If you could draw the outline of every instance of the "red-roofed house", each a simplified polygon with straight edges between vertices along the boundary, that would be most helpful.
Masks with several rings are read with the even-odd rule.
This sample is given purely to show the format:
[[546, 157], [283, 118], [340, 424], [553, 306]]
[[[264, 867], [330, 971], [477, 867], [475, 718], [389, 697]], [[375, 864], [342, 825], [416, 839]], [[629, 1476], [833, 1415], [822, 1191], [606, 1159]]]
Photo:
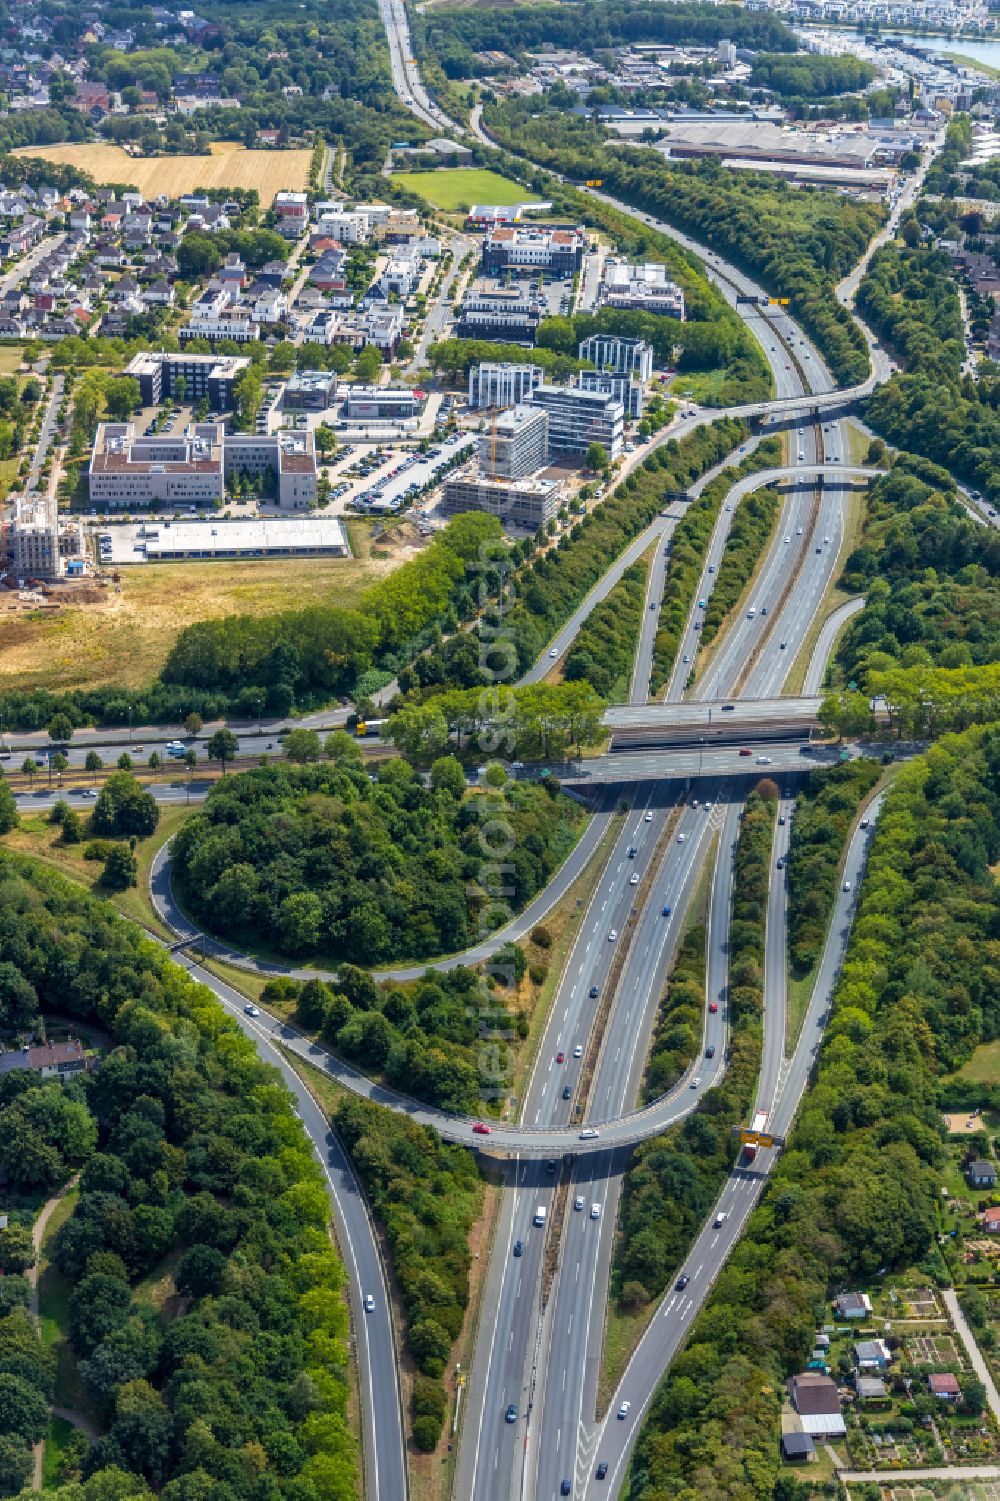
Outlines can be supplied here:
[[953, 1402], [958, 1401], [961, 1396], [961, 1389], [957, 1378], [954, 1373], [949, 1372], [945, 1373], [932, 1373], [928, 1375], [928, 1384], [931, 1394], [942, 1401]]

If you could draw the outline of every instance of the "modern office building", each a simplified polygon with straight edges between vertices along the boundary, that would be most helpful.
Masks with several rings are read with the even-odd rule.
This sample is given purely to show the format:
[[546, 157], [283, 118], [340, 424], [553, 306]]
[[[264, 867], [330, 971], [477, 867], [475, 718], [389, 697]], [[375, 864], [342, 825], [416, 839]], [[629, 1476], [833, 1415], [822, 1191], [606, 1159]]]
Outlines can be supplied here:
[[351, 421], [399, 421], [411, 419], [418, 415], [424, 404], [425, 392], [409, 388], [385, 387], [354, 384], [347, 388], [344, 409], [345, 417]]
[[105, 509], [143, 508], [155, 504], [190, 506], [224, 500], [227, 479], [235, 473], [274, 475], [277, 504], [286, 509], [303, 509], [316, 501], [317, 473], [311, 433], [282, 431], [271, 434], [225, 436], [222, 424], [211, 422], [191, 425], [181, 436], [137, 437], [133, 423], [103, 423], [98, 426], [88, 472], [90, 503]]
[[483, 472], [491, 478], [516, 481], [535, 474], [547, 464], [549, 450], [548, 437], [549, 421], [547, 413], [537, 407], [521, 404], [498, 413], [480, 441], [480, 461]]
[[196, 404], [206, 397], [213, 409], [221, 411], [232, 407], [234, 382], [250, 363], [249, 357], [239, 356], [222, 356], [211, 354], [146, 352], [135, 355], [124, 372], [138, 381], [144, 406], [158, 404], [165, 396], [188, 401]]
[[286, 383], [283, 396], [283, 405], [286, 410], [305, 411], [323, 411], [335, 404], [337, 389], [337, 377], [335, 372], [320, 370], [304, 370], [293, 373]]
[[474, 474], [447, 479], [443, 489], [442, 510], [449, 515], [476, 509], [497, 516], [505, 527], [535, 531], [554, 517], [558, 511], [562, 487], [558, 481], [536, 477], [510, 482]]
[[642, 382], [626, 374], [607, 373], [597, 370], [579, 371], [578, 384], [580, 389], [600, 392], [621, 402], [624, 408], [626, 417], [630, 420], [637, 420], [642, 417], [644, 392]]
[[546, 272], [561, 278], [570, 277], [581, 269], [586, 238], [583, 228], [568, 230], [505, 225], [488, 228], [482, 247], [482, 271], [488, 275], [500, 275], [509, 269], [517, 273]]
[[653, 364], [653, 349], [646, 341], [598, 333], [582, 340], [578, 347], [579, 359], [590, 361], [598, 370], [630, 375], [640, 382], [647, 382], [652, 378]]
[[496, 407], [503, 408], [523, 402], [542, 381], [544, 372], [539, 365], [485, 362], [470, 368], [469, 373], [469, 406], [473, 409]]
[[536, 298], [515, 289], [509, 290], [476, 292], [467, 297], [461, 309], [457, 331], [458, 337], [501, 341], [533, 345], [544, 310], [542, 303]]
[[624, 430], [624, 407], [620, 401], [599, 391], [590, 391], [576, 387], [565, 387], [542, 384], [529, 397], [530, 404], [546, 411], [548, 416], [548, 442], [550, 454], [567, 453], [585, 455], [592, 442], [603, 444], [610, 460], [617, 458], [621, 452]]
[[598, 293], [598, 306], [649, 312], [680, 319], [684, 318], [684, 296], [680, 287], [669, 278], [666, 266], [661, 263], [632, 264], [622, 259], [609, 257], [605, 263], [602, 281]]

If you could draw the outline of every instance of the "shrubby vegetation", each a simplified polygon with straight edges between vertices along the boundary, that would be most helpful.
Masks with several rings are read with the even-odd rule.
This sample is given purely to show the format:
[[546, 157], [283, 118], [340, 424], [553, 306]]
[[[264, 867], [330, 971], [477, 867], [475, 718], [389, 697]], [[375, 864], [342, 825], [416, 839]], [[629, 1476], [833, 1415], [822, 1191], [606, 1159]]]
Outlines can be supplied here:
[[800, 976], [807, 974], [819, 960], [838, 891], [837, 873], [851, 827], [860, 807], [879, 779], [880, 770], [876, 761], [861, 758], [813, 772], [804, 790], [797, 796], [787, 864], [789, 957], [793, 972]]
[[357, 611], [327, 605], [265, 617], [229, 616], [192, 625], [179, 635], [163, 669], [163, 681], [232, 692], [252, 682], [266, 689], [269, 700], [304, 702], [314, 695], [329, 696], [350, 690], [357, 676], [375, 663], [388, 666], [396, 653], [411, 655], [426, 627], [451, 628], [472, 608], [478, 576], [467, 569], [479, 559], [481, 547], [500, 540], [502, 532], [497, 518], [473, 513], [454, 518], [423, 552], [365, 591]]
[[[744, 809], [735, 861], [733, 914], [730, 930], [730, 1059], [722, 1083], [704, 1094], [699, 1110], [658, 1138], [639, 1145], [626, 1177], [620, 1219], [620, 1237], [612, 1274], [612, 1290], [624, 1306], [639, 1307], [661, 1293], [694, 1239], [735, 1160], [733, 1127], [749, 1118], [760, 1061], [762, 1030], [764, 933], [775, 801], [752, 792]], [[642, 1098], [649, 1101], [671, 1086], [702, 1045], [705, 1000], [705, 932], [700, 925], [689, 932], [680, 948], [656, 1024]]]
[[[193, 913], [214, 931], [243, 945], [264, 945], [292, 955], [325, 955], [332, 960], [374, 964], [391, 959], [425, 957], [462, 950], [476, 937], [490, 897], [480, 883], [484, 864], [492, 858], [480, 823], [497, 813], [494, 799], [478, 792], [466, 793], [461, 767], [446, 760], [435, 766], [429, 786], [401, 759], [379, 763], [377, 783], [371, 784], [359, 757], [345, 758], [336, 764], [268, 767], [226, 777], [214, 786], [202, 809], [180, 829], [173, 844], [173, 867], [180, 890]], [[569, 852], [586, 821], [582, 809], [553, 787], [511, 784], [504, 801], [504, 816], [515, 835], [504, 883], [515, 911], [539, 890]]]
[[729, 613], [737, 603], [770, 539], [781, 509], [781, 497], [775, 489], [763, 489], [743, 498], [736, 509], [703, 619], [701, 646], [706, 646], [715, 638]]
[[547, 105], [536, 96], [489, 107], [484, 118], [489, 129], [506, 148], [579, 181], [601, 176], [606, 192], [685, 231], [756, 277], [769, 292], [790, 298], [791, 311], [815, 341], [838, 383], [848, 385], [864, 380], [870, 370], [867, 347], [857, 322], [835, 297], [835, 283], [854, 266], [886, 215], [883, 207], [820, 191], [799, 192], [769, 175], [729, 171], [716, 159], [668, 164], [658, 151], [606, 142], [604, 128], [587, 117], [569, 114], [560, 98], [550, 94]]
[[945, 741], [899, 771], [884, 804], [814, 1083], [758, 1207], [656, 1398], [632, 1463], [631, 1501], [692, 1501], [707, 1494], [771, 1501], [777, 1474], [781, 1394], [784, 1380], [809, 1357], [820, 1309], [832, 1292], [868, 1279], [881, 1269], [916, 1267], [933, 1276], [935, 1212], [944, 1153], [936, 1077], [960, 1064], [980, 1041], [1000, 1036], [1000, 982], [993, 940], [1000, 900], [991, 867], [1000, 857], [1000, 732], [987, 728]]
[[[113, 1041], [98, 1073], [44, 1085], [28, 1072], [0, 1079], [0, 1153], [14, 1191], [45, 1193], [81, 1169], [79, 1201], [52, 1241], [54, 1264], [72, 1282], [67, 1333], [86, 1392], [101, 1418], [101, 1433], [83, 1458], [84, 1501], [116, 1496], [178, 1498], [220, 1490], [235, 1498], [354, 1501], [358, 1450], [347, 1424], [347, 1328], [343, 1270], [328, 1237], [329, 1206], [323, 1178], [281, 1084], [208, 991], [108, 907], [49, 870], [0, 854], [0, 969], [11, 1024], [38, 1027], [40, 1013], [57, 1012], [100, 1027]], [[3, 1423], [0, 1490], [16, 1491], [31, 1462], [27, 1447], [46, 1426], [54, 1369], [20, 1306], [0, 1308], [0, 1386], [17, 1406], [17, 1421]], [[178, 1297], [162, 1314], [137, 1287], [149, 1275], [172, 1277]], [[8, 1230], [0, 1235], [3, 1270], [19, 1272], [32, 1254], [10, 1246]]]
[[650, 688], [650, 696], [656, 696], [669, 680], [675, 664], [677, 652], [702, 573], [706, 554], [722, 504], [737, 480], [758, 470], [780, 463], [781, 440], [773, 435], [762, 440], [753, 452], [712, 479], [688, 506], [673, 535], [654, 649]]
[[567, 681], [585, 680], [606, 700], [621, 702], [627, 698], [645, 603], [648, 566], [641, 561], [630, 566], [602, 603], [596, 606], [581, 627], [566, 658], [564, 676]]
[[469, 1298], [470, 1230], [481, 1208], [482, 1190], [474, 1156], [463, 1147], [446, 1145], [435, 1132], [367, 1101], [351, 1098], [339, 1103], [331, 1120], [352, 1158], [376, 1215], [382, 1221], [405, 1311], [405, 1342], [419, 1373], [413, 1382], [412, 1433], [416, 1448], [431, 1452], [440, 1438], [447, 1409], [447, 1393], [442, 1379], [453, 1345], [460, 1333]]

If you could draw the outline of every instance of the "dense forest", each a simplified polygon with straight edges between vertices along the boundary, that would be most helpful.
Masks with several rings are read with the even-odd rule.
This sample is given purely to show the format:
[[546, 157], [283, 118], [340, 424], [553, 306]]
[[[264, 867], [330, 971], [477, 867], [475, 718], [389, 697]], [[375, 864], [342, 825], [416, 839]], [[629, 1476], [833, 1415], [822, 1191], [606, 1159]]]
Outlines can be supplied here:
[[[347, 1422], [348, 1331], [343, 1270], [328, 1236], [329, 1205], [323, 1175], [276, 1072], [267, 1067], [210, 993], [113, 911], [55, 873], [0, 853], [0, 987], [4, 1026], [40, 1033], [42, 1015], [58, 1012], [109, 1037], [98, 1071], [51, 1084], [26, 1071], [0, 1078], [0, 1156], [14, 1208], [10, 1228], [0, 1233], [0, 1288], [30, 1261], [30, 1209], [79, 1170], [79, 1199], [51, 1243], [55, 1267], [72, 1282], [63, 1331], [98, 1421], [98, 1435], [81, 1456], [93, 1497], [179, 1498], [216, 1493], [258, 1501], [355, 1501], [359, 1454]], [[3, 1493], [16, 1491], [31, 1472], [30, 1444], [45, 1432], [53, 1389], [53, 1356], [40, 1346], [28, 1315], [5, 1299], [0, 1317], [0, 1355], [7, 1421], [1, 1447]], [[156, 1278], [166, 1278], [172, 1294], [160, 1308], [142, 1288]]]
[[448, 79], [480, 78], [484, 69], [475, 54], [482, 51], [501, 51], [517, 56], [548, 45], [590, 53], [639, 41], [712, 46], [725, 37], [739, 46], [793, 52], [796, 45], [794, 35], [782, 21], [768, 13], [750, 13], [733, 4], [702, 4], [694, 0], [683, 0], [679, 3], [629, 3], [625, 0], [586, 1], [571, 6], [542, 4], [452, 9], [443, 7], [416, 14], [414, 33], [419, 50], [439, 63]]
[[[484, 693], [482, 689], [445, 688], [419, 703], [412, 703], [393, 711], [383, 736], [419, 765], [430, 765], [453, 745], [458, 750], [508, 759], [557, 761], [604, 741], [607, 734], [601, 723], [606, 704], [585, 680], [551, 685], [542, 682], [512, 689], [501, 687]], [[502, 779], [506, 772], [498, 766], [498, 776]]]
[[798, 53], [793, 57], [760, 53], [754, 58], [751, 73], [751, 84], [767, 88], [784, 98], [819, 99], [865, 88], [876, 77], [876, 68], [871, 64], [848, 55], [830, 56], [811, 53]]
[[589, 118], [568, 113], [557, 97], [534, 96], [488, 107], [483, 116], [488, 129], [504, 147], [581, 182], [600, 174], [606, 191], [645, 213], [658, 216], [706, 244], [760, 280], [769, 293], [789, 297], [792, 312], [815, 341], [838, 382], [849, 385], [865, 379], [869, 368], [867, 346], [855, 320], [834, 296], [835, 283], [854, 266], [885, 217], [884, 208], [820, 190], [799, 191], [767, 174], [728, 171], [717, 159], [669, 163], [653, 149], [606, 142], [604, 128]]
[[[366, 969], [343, 963], [334, 982], [313, 979], [303, 984], [285, 977], [270, 981], [262, 994], [265, 1001], [295, 1001], [297, 1023], [370, 1074], [379, 1074], [405, 1094], [459, 1113], [482, 1109], [481, 1094], [487, 1082], [482, 1057], [476, 1055], [485, 1029], [500, 1039], [522, 1035], [521, 1018], [512, 1016], [502, 996], [487, 989], [481, 976], [464, 966], [425, 974], [424, 978], [408, 984], [377, 983]], [[524, 976], [525, 964], [520, 950], [510, 945], [493, 970], [513, 986]]]
[[845, 722], [832, 718], [833, 727], [846, 732], [860, 714], [867, 718], [869, 694], [886, 695], [898, 733], [909, 735], [935, 734], [997, 717], [1000, 665], [1000, 535], [973, 520], [956, 498], [952, 482], [944, 472], [915, 456], [904, 456], [868, 493], [866, 517], [860, 544], [846, 561], [843, 583], [866, 594], [865, 608], [848, 624], [836, 651], [835, 666], [840, 683], [857, 682], [860, 692], [833, 694], [832, 706]]
[[764, 1195], [652, 1405], [632, 1466], [629, 1501], [693, 1501], [704, 1495], [773, 1501], [783, 1380], [807, 1360], [823, 1305], [832, 1293], [884, 1269], [915, 1267], [933, 1277], [935, 1206], [944, 1156], [936, 1077], [960, 1064], [979, 1041], [1000, 1035], [1000, 981], [993, 938], [1000, 915], [1000, 895], [990, 867], [1000, 858], [1000, 732], [990, 729], [947, 740], [899, 771], [882, 811], [815, 1078]]
[[[173, 845], [173, 866], [179, 888], [191, 910], [214, 931], [244, 946], [264, 945], [285, 954], [369, 964], [457, 952], [475, 940], [488, 917], [489, 893], [483, 885], [483, 866], [492, 858], [483, 826], [499, 811], [497, 798], [466, 790], [463, 770], [451, 756], [434, 762], [429, 785], [403, 760], [380, 761], [374, 784], [359, 759], [345, 757], [334, 764], [267, 767], [220, 779], [201, 808], [178, 832]], [[502, 800], [503, 817], [513, 833], [504, 882], [514, 912], [539, 890], [569, 852], [587, 820], [579, 805], [541, 783], [509, 786]]]
[[[733, 1166], [733, 1129], [750, 1116], [759, 1066], [762, 1030], [764, 927], [776, 801], [755, 792], [748, 798], [741, 823], [734, 868], [734, 902], [730, 929], [729, 1046], [731, 1055], [723, 1081], [706, 1094], [699, 1110], [661, 1136], [639, 1146], [625, 1179], [611, 1289], [623, 1307], [637, 1309], [659, 1294], [677, 1269]], [[643, 1086], [644, 1103], [668, 1089], [702, 1044], [705, 999], [705, 928], [691, 928], [680, 948], [658, 1016]]]
[[[979, 489], [994, 504], [1000, 504], [1000, 378], [995, 365], [985, 364], [977, 380], [962, 372], [965, 346], [956, 273], [947, 254], [923, 242], [926, 232], [944, 238], [960, 238], [969, 218], [948, 194], [964, 191], [956, 169], [969, 144], [969, 120], [962, 116], [948, 127], [945, 147], [928, 174], [924, 191], [945, 195], [939, 199], [921, 198], [914, 212], [900, 223], [899, 239], [877, 251], [858, 291], [858, 306], [875, 329], [905, 362], [906, 370], [878, 388], [866, 402], [866, 420], [893, 444], [945, 466], [954, 476]], [[974, 311], [975, 295], [969, 292], [970, 314]]]

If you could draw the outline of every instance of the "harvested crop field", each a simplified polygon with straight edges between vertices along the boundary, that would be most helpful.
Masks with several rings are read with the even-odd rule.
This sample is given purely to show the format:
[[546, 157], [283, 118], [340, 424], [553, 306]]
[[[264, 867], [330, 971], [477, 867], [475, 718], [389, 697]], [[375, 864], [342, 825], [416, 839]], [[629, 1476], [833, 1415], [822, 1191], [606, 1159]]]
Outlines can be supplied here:
[[0, 590], [0, 690], [43, 687], [54, 690], [113, 683], [136, 688], [156, 675], [181, 627], [196, 621], [237, 612], [263, 615], [323, 602], [353, 607], [363, 589], [413, 556], [423, 544], [414, 528], [404, 524], [378, 545], [377, 556], [368, 556], [367, 537], [352, 526], [352, 542], [359, 556], [347, 559], [277, 558], [273, 560], [142, 564], [120, 570], [121, 591], [86, 589], [88, 601], [56, 609], [12, 610]]
[[89, 173], [99, 183], [128, 183], [149, 198], [162, 194], [174, 197], [202, 188], [257, 188], [263, 208], [269, 207], [276, 193], [282, 189], [303, 190], [307, 184], [311, 153], [308, 149], [278, 151], [245, 149], [235, 142], [213, 142], [210, 156], [177, 155], [146, 158], [132, 157], [118, 146], [93, 142], [21, 148], [14, 154], [39, 157]]

